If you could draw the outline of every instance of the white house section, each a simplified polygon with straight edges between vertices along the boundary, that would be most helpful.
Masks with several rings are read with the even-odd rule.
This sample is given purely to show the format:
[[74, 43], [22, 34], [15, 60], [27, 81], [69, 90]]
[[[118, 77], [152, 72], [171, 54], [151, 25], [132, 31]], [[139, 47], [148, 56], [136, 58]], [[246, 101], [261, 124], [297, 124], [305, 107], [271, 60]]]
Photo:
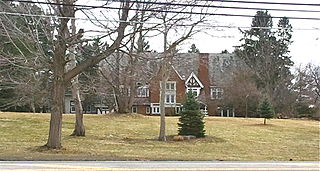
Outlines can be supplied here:
[[200, 90], [204, 87], [203, 85], [196, 75], [192, 72], [188, 78], [185, 83], [186, 88], [186, 92], [190, 92], [191, 91], [196, 97], [199, 96], [200, 92]]

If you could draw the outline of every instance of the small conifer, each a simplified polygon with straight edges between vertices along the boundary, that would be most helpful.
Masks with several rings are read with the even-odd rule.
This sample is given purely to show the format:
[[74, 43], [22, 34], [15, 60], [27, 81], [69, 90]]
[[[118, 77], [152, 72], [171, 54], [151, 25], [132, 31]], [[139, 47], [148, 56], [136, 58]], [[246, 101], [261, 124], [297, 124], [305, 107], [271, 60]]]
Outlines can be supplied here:
[[259, 113], [260, 117], [264, 118], [264, 124], [266, 124], [266, 120], [274, 117], [274, 113], [273, 112], [271, 103], [269, 102], [267, 98], [266, 98], [260, 103], [259, 108]]
[[181, 135], [192, 135], [196, 137], [205, 137], [204, 122], [203, 120], [204, 116], [200, 111], [200, 106], [198, 102], [196, 100], [194, 96], [190, 91], [188, 94], [187, 92], [187, 97], [184, 102], [183, 105], [181, 113], [181, 117], [179, 119], [178, 127], [179, 125], [178, 134]]

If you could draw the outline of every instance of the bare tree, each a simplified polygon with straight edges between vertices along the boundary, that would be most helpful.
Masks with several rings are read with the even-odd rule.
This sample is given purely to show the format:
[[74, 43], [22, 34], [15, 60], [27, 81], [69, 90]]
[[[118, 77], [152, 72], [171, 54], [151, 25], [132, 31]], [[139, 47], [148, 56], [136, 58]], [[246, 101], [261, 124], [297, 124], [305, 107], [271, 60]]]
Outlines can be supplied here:
[[[71, 87], [73, 100], [75, 101], [75, 127], [73, 133], [70, 135], [75, 136], [85, 136], [85, 127], [83, 121], [83, 109], [80, 96], [80, 91], [78, 75], [76, 75], [71, 81]], [[67, 64], [67, 70], [70, 70], [76, 67], [76, 44], [72, 45], [74, 46], [70, 46], [70, 55], [69, 53], [70, 61], [68, 66]], [[76, 37], [76, 30], [75, 19], [72, 19], [71, 22], [71, 36], [69, 37]]]
[[319, 108], [319, 87], [319, 75], [320, 71], [319, 66], [316, 66], [311, 64], [307, 64], [305, 67], [300, 66], [296, 68], [295, 75], [294, 84], [292, 88], [295, 93], [295, 109], [297, 114], [296, 117], [312, 117], [312, 115], [316, 112], [312, 110], [314, 109]]
[[237, 116], [253, 117], [257, 117], [256, 112], [259, 104], [259, 100], [261, 97], [261, 93], [257, 88], [255, 82], [254, 75], [250, 69], [244, 68], [237, 68], [237, 70], [234, 70], [231, 79], [224, 83], [225, 88], [223, 101], [225, 105], [229, 106], [235, 109]]
[[310, 79], [310, 83], [312, 87], [312, 90], [315, 96], [314, 103], [319, 103], [320, 99], [320, 66], [312, 65], [313, 64], [308, 64], [307, 66], [308, 74]]
[[53, 97], [50, 124], [49, 134], [48, 141], [46, 145], [49, 148], [61, 148], [61, 139], [62, 119], [64, 95], [66, 86], [72, 79], [83, 71], [87, 68], [92, 66], [107, 57], [120, 47], [122, 39], [125, 37], [125, 30], [129, 22], [127, 22], [130, 5], [128, 1], [122, 3], [121, 13], [122, 12], [119, 25], [115, 31], [117, 34], [116, 38], [106, 51], [91, 58], [81, 63], [69, 71], [65, 71], [66, 59], [66, 52], [69, 46], [77, 42], [71, 42], [68, 36], [68, 24], [71, 18], [75, 17], [74, 0], [63, 0], [63, 5], [60, 5], [55, 8], [57, 15], [64, 17], [59, 19], [56, 38], [54, 46], [54, 51], [53, 62], [52, 66], [54, 79], [53, 80]]
[[[172, 69], [172, 62], [177, 51], [177, 46], [194, 35], [201, 30], [196, 29], [196, 26], [204, 21], [206, 17], [202, 16], [195, 21], [193, 21], [193, 14], [185, 15], [178, 14], [170, 15], [167, 13], [163, 13], [158, 16], [158, 19], [162, 20], [163, 24], [162, 28], [158, 29], [159, 32], [163, 34], [163, 52], [162, 56], [163, 58], [161, 62], [160, 69], [159, 71], [161, 80], [160, 93], [160, 97], [159, 101], [160, 105], [160, 122], [159, 141], [166, 141], [165, 124], [166, 126], [165, 119], [165, 103], [166, 89], [166, 85], [171, 73]], [[177, 29], [176, 26], [180, 24], [190, 20], [192, 21], [182, 34], [180, 34], [176, 40], [169, 40], [170, 31], [180, 32], [181, 33], [183, 29]], [[188, 10], [193, 10], [186, 7], [178, 8], [181, 12]], [[166, 10], [173, 8], [177, 11], [177, 7], [167, 6], [163, 8]], [[190, 4], [194, 4], [198, 2], [195, 1], [191, 1]]]

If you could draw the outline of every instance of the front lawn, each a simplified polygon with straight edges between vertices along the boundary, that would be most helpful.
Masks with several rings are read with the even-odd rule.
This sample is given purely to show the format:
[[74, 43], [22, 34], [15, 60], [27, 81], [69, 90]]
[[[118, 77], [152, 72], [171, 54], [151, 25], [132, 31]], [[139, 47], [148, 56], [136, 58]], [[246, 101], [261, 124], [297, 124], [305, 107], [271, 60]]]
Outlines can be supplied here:
[[[289, 119], [285, 120], [277, 119], [267, 120], [268, 125], [263, 125], [263, 119], [251, 118], [232, 118], [210, 117], [205, 118], [206, 126], [205, 126], [207, 138], [178, 142], [172, 141], [164, 142], [160, 142], [156, 140], [159, 130], [159, 116], [144, 116], [135, 114], [129, 115], [85, 115], [86, 137], [72, 137], [68, 135], [72, 133], [74, 125], [74, 115], [63, 115], [63, 135], [62, 140], [63, 148], [59, 150], [47, 150], [40, 147], [45, 144], [47, 139], [50, 114], [8, 113], [0, 112], [0, 160], [255, 160], [281, 160], [286, 161], [291, 160], [319, 160], [319, 121], [299, 120], [293, 120]], [[176, 117], [167, 117], [167, 135], [176, 135], [178, 118]]]

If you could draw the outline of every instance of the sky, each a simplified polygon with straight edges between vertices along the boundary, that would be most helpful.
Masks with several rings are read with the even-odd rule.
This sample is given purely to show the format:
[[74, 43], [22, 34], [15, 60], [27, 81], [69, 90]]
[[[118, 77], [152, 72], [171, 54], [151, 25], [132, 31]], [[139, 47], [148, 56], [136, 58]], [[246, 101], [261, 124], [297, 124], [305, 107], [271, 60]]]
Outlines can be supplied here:
[[[243, 37], [237, 27], [250, 27], [253, 18], [245, 17], [214, 16], [209, 18], [207, 23], [214, 25], [231, 26], [236, 28], [218, 28], [206, 29], [189, 39], [179, 46], [180, 52], [187, 52], [193, 42], [202, 53], [219, 53], [225, 49], [231, 52], [234, 50], [234, 46], [238, 46], [242, 43], [239, 40]], [[290, 22], [293, 28], [292, 39], [293, 42], [289, 48], [292, 59], [296, 66], [305, 65], [308, 63], [312, 63], [316, 65], [320, 65], [320, 20], [298, 20], [290, 19]], [[276, 8], [298, 10], [315, 10], [320, 11], [320, 6], [304, 6], [282, 5], [254, 4], [228, 3], [226, 2], [215, 2], [210, 5], [232, 6], [237, 7], [268, 8]], [[269, 10], [270, 16], [284, 17], [282, 16], [293, 17], [310, 17], [314, 18], [316, 17], [320, 18], [320, 12], [287, 12]], [[255, 15], [256, 10], [246, 10], [215, 8], [210, 8], [209, 13], [217, 13], [240, 14]], [[292, 3], [309, 3], [320, 4], [320, 0], [307, 0], [303, 1], [299, 0], [251, 0], [249, 1]], [[156, 37], [148, 39], [151, 49], [161, 52], [163, 48], [162, 38]], [[83, 0], [79, 3], [93, 5], [93, 1]], [[277, 25], [278, 19], [273, 19], [274, 25], [275, 27]], [[80, 22], [79, 27], [87, 27], [82, 25]], [[98, 0], [96, 5], [102, 2]]]
[[[295, 20], [291, 19], [290, 22], [293, 28], [292, 38], [293, 42], [289, 50], [291, 51], [290, 54], [296, 66], [303, 64], [312, 63], [320, 66], [320, 20], [317, 21], [313, 20]], [[225, 49], [227, 49], [229, 52], [234, 50], [233, 46], [240, 45], [239, 40], [242, 36], [238, 29], [226, 29], [223, 31], [213, 31], [212, 35], [213, 34], [219, 36], [210, 36], [206, 34], [200, 34], [194, 37], [190, 42], [194, 42], [201, 52], [218, 53]], [[262, 5], [254, 4], [254, 5], [230, 3], [217, 3], [226, 6], [242, 6], [247, 7], [270, 8], [300, 9], [309, 10], [320, 10], [320, 6], [316, 7], [304, 6], [295, 6], [273, 5]], [[252, 18], [236, 17], [216, 17], [217, 23], [221, 23], [221, 25], [225, 25], [242, 26], [246, 27], [251, 25]], [[290, 12], [268, 11], [272, 16], [276, 16], [283, 17], [281, 16], [296, 17], [316, 17], [320, 18], [320, 12], [314, 13]], [[235, 13], [255, 15], [256, 11], [252, 10], [217, 9], [216, 13]], [[303, 1], [299, 0], [259, 0], [262, 1], [287, 3], [316, 3], [320, 4], [320, 0], [307, 0]], [[273, 19], [274, 25], [275, 27], [279, 19]], [[312, 30], [297, 30], [299, 29], [314, 29]], [[249, 0], [252, 1], [260, 1], [258, 0]]]

